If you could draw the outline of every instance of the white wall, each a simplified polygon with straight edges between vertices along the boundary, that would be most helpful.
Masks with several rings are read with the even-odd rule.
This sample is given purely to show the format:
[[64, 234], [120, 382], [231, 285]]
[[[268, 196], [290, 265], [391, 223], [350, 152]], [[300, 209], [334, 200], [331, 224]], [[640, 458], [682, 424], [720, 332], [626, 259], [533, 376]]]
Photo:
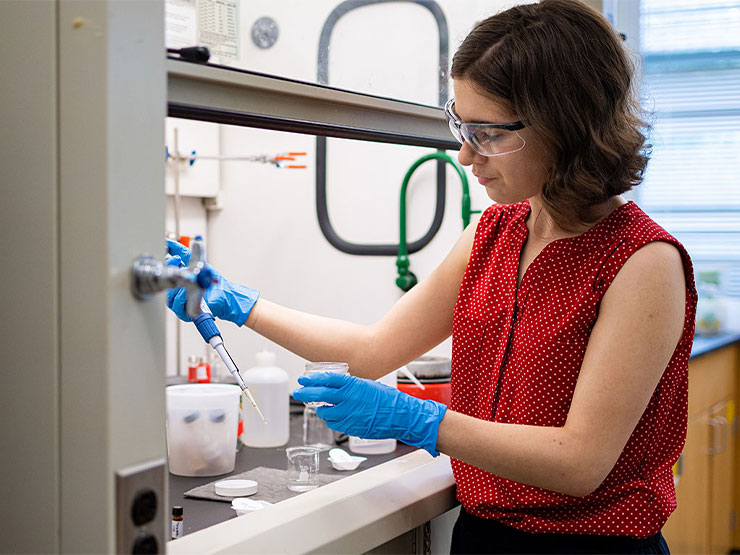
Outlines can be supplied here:
[[[198, 199], [183, 199], [181, 232], [185, 234], [206, 233], [210, 262], [229, 279], [261, 290], [263, 297], [292, 308], [367, 324], [381, 317], [403, 293], [395, 285], [395, 257], [351, 256], [338, 251], [321, 235], [315, 211], [315, 137], [229, 126], [220, 126], [221, 155], [234, 156], [306, 151], [307, 170], [289, 170], [252, 162], [221, 162], [221, 210], [207, 214]], [[329, 62], [329, 85], [437, 105], [437, 27], [428, 11], [414, 4], [396, 3], [357, 9], [338, 22], [332, 39]], [[363, 243], [395, 243], [398, 239], [398, 199], [402, 179], [409, 166], [429, 149], [329, 139], [327, 159], [327, 190], [330, 220], [338, 234], [348, 241]], [[319, 34], [327, 15], [338, 1], [312, 2], [310, 11], [293, 2], [264, 1], [242, 2], [240, 6], [242, 26], [241, 59], [232, 65], [309, 81], [315, 81]], [[456, 172], [448, 170], [447, 206], [442, 228], [431, 244], [411, 257], [411, 270], [422, 280], [444, 257], [462, 231], [460, 212], [461, 186]], [[435, 200], [435, 163], [424, 164], [412, 177], [408, 195], [408, 240], [420, 239], [432, 222]], [[278, 363], [296, 378], [302, 372], [304, 361], [249, 331], [224, 322], [220, 326], [227, 346], [240, 368], [251, 367], [255, 352], [266, 345], [278, 352]], [[510, 4], [496, 1], [440, 1], [449, 25], [450, 57], [474, 22]], [[281, 35], [273, 48], [263, 51], [253, 45], [248, 33], [254, 20], [266, 14], [276, 19]], [[182, 325], [182, 358], [206, 351], [193, 326]], [[485, 209], [491, 202], [468, 171], [473, 209]], [[174, 317], [169, 318], [168, 374], [174, 374]], [[206, 138], [204, 147], [181, 144], [181, 151], [197, 150], [204, 153], [217, 145]], [[450, 356], [449, 340], [433, 352]], [[168, 202], [168, 231], [172, 229], [172, 201]]]

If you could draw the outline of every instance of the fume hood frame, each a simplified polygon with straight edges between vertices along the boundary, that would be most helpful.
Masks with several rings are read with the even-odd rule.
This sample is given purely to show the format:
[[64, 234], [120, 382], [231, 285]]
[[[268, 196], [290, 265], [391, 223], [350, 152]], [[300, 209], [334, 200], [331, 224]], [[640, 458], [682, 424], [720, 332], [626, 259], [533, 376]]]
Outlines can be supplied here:
[[[459, 150], [460, 144], [451, 137], [442, 108], [341, 89], [324, 84], [315, 84], [272, 75], [213, 64], [197, 64], [170, 57], [166, 63], [168, 78], [168, 116], [208, 122], [313, 135], [317, 136], [317, 212], [326, 208], [325, 187], [325, 151], [326, 137], [332, 137], [393, 144], [434, 148], [440, 150]], [[439, 89], [439, 104], [443, 105], [447, 98], [448, 33], [445, 17], [436, 2], [428, 0], [350, 0], [340, 5], [346, 12], [362, 5], [406, 1], [423, 6], [432, 12], [440, 30], [440, 67], [443, 74]], [[398, 245], [356, 245], [343, 240], [319, 216], [320, 226], [328, 240], [341, 251], [356, 254], [397, 255]], [[441, 225], [445, 202], [446, 182], [444, 163], [440, 162], [437, 169], [437, 207], [433, 225], [423, 238], [408, 245], [408, 253], [416, 252], [431, 241]], [[318, 151], [323, 143], [324, 155], [319, 158]], [[320, 79], [328, 80], [328, 75]]]
[[167, 75], [168, 116], [222, 124], [365, 141], [435, 148], [442, 150], [459, 150], [460, 144], [452, 138], [442, 108], [366, 94], [250, 71], [211, 64], [196, 64], [169, 57], [166, 63]]
[[[356, 9], [369, 6], [396, 3], [411, 3], [427, 9], [433, 16], [438, 28], [438, 104], [443, 107], [448, 98], [448, 90], [447, 79], [449, 59], [449, 34], [446, 19], [440, 6], [433, 0], [347, 0], [336, 7], [329, 15], [322, 29], [319, 42], [317, 83], [328, 85], [329, 80], [328, 69], [331, 36], [335, 25], [341, 18]], [[327, 173], [327, 140], [325, 136], [316, 136], [316, 206], [317, 216], [322, 233], [329, 243], [342, 252], [355, 255], [376, 256], [400, 256], [401, 244], [362, 244], [349, 242], [341, 237], [333, 227], [329, 218], [326, 187]], [[436, 200], [434, 217], [430, 227], [423, 237], [407, 244], [407, 254], [415, 253], [428, 245], [440, 229], [444, 215], [446, 200], [446, 170], [444, 161], [438, 160], [436, 171]], [[460, 145], [456, 144], [454, 148], [459, 149]]]

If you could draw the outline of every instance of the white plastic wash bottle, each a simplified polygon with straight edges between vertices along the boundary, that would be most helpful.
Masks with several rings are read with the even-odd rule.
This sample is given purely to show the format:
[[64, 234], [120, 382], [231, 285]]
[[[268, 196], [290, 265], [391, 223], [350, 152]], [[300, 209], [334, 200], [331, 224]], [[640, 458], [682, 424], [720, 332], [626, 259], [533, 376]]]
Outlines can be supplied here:
[[[349, 441], [349, 448], [353, 453], [374, 455], [375, 454], [386, 454], [395, 451], [397, 444], [397, 439], [384, 439], [380, 440], [372, 439], [366, 439], [350, 436]], [[378, 379], [377, 381], [391, 387], [397, 387], [397, 370], [394, 371]]]
[[242, 403], [244, 429], [241, 439], [244, 445], [252, 447], [275, 447], [287, 444], [289, 439], [289, 376], [285, 371], [275, 365], [276, 356], [274, 352], [263, 350], [256, 354], [256, 366], [243, 372], [242, 376], [246, 384], [265, 416], [266, 425], [260, 418], [250, 403]]

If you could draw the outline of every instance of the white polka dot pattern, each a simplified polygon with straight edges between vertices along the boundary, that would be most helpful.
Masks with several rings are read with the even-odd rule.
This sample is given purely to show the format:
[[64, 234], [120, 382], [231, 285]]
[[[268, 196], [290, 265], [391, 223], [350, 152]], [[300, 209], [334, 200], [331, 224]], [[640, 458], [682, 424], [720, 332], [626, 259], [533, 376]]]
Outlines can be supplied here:
[[527, 237], [526, 221], [530, 208], [527, 201], [512, 205], [494, 205], [484, 212], [477, 229], [474, 244], [455, 308], [453, 320], [452, 387], [451, 409], [485, 420], [543, 426], [562, 426], [566, 419], [590, 333], [598, 315], [600, 300], [624, 262], [638, 249], [652, 241], [667, 241], [680, 249], [687, 278], [686, 312], [683, 335], [646, 409], [615, 466], [600, 487], [590, 495], [579, 498], [507, 480], [457, 460], [452, 459], [458, 498], [467, 511], [482, 518], [495, 518], [517, 528], [532, 532], [626, 535], [642, 538], [658, 533], [677, 504], [671, 470], [685, 442], [688, 401], [688, 361], [693, 340], [696, 297], [691, 260], [683, 247], [632, 202], [622, 205], [582, 235], [550, 242], [527, 268], [517, 292], [516, 284], [520, 254]]

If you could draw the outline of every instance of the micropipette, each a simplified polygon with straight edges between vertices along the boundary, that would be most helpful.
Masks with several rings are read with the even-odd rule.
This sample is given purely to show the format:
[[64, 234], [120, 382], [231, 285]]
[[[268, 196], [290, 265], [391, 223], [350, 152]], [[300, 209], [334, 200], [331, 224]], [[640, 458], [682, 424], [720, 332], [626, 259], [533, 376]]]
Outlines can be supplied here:
[[201, 314], [193, 320], [197, 329], [206, 342], [215, 350], [244, 393], [265, 424], [266, 421], [254, 398], [242, 378], [235, 363], [225, 348], [224, 343], [219, 330], [216, 325], [213, 315], [204, 299], [201, 299]]
[[[217, 353], [265, 424], [266, 421], [253, 396], [241, 376], [235, 363], [229, 354], [225, 347], [220, 331], [216, 325], [213, 315], [204, 298], [201, 298], [200, 307], [201, 312], [193, 321], [197, 329], [203, 338]], [[205, 258], [205, 248], [201, 236], [195, 236], [192, 247], [197, 254], [197, 258], [201, 260]]]

